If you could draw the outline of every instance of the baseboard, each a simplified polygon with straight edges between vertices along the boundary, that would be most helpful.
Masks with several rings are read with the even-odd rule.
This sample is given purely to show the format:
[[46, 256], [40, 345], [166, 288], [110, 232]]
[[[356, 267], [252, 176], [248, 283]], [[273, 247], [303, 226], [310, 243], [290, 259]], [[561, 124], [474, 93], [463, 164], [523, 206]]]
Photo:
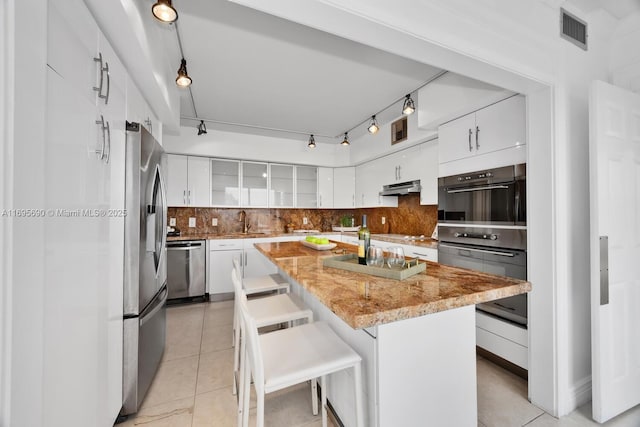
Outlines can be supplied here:
[[590, 375], [577, 381], [574, 386], [570, 389], [567, 397], [565, 401], [563, 410], [559, 411], [561, 416], [572, 412], [579, 407], [592, 400], [592, 380]]

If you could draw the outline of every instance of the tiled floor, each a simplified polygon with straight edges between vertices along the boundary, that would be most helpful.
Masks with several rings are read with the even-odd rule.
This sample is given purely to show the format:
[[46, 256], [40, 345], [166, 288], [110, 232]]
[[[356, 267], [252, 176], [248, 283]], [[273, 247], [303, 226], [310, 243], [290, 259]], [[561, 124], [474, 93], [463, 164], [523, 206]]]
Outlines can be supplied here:
[[[225, 302], [172, 306], [167, 309], [167, 341], [164, 356], [158, 372], [139, 412], [118, 427], [144, 426], [149, 427], [197, 427], [202, 426], [231, 427], [236, 425], [236, 400], [231, 391], [232, 382], [233, 352], [231, 345], [231, 334], [233, 311], [233, 302]], [[527, 401], [525, 381], [482, 358], [478, 358], [478, 427], [583, 427], [599, 425], [591, 421], [591, 405], [585, 405], [562, 419], [552, 417]], [[265, 411], [265, 426], [321, 427], [320, 417], [311, 415], [308, 385], [302, 385], [266, 396]], [[607, 427], [640, 427], [640, 406], [603, 425]], [[255, 409], [251, 413], [250, 425], [254, 425]], [[251, 407], [256, 408], [253, 398]], [[417, 421], [416, 426], [424, 425]]]

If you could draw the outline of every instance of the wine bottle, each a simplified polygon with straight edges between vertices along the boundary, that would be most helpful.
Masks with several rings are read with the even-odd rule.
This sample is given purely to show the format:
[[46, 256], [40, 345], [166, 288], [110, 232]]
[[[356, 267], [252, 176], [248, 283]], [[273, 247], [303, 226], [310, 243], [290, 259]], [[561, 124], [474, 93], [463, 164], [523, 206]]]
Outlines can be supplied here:
[[363, 214], [362, 219], [362, 225], [358, 233], [358, 263], [366, 266], [366, 256], [368, 249], [370, 245], [370, 232], [367, 226], [366, 219], [367, 221], [367, 216]]

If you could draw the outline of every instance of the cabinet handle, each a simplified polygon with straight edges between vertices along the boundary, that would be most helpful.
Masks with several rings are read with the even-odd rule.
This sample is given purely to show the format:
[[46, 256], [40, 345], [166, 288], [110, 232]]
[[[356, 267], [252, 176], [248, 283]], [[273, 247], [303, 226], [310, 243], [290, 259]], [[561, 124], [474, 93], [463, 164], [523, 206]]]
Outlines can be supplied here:
[[93, 150], [94, 153], [98, 155], [98, 157], [100, 160], [104, 159], [105, 154], [106, 140], [106, 133], [105, 131], [106, 129], [103, 115], [100, 116], [100, 120], [95, 120], [95, 124], [101, 125], [100, 126], [102, 133], [102, 145], [100, 150]]
[[396, 165], [395, 170], [395, 180], [398, 180], [398, 168]]
[[247, 252], [245, 252], [244, 255], [245, 263], [244, 261], [244, 266], [247, 266], [248, 264], [248, 259]]
[[188, 204], [191, 204], [192, 203], [191, 198], [191, 192], [189, 189], [187, 192], [187, 198]]
[[103, 94], [99, 93], [99, 98], [105, 99], [105, 105], [109, 104], [108, 103], [110, 90], [110, 76], [108, 62], [105, 62], [105, 68], [101, 71], [106, 72], [107, 82], [107, 84], [106, 95], [101, 95]]
[[187, 205], [186, 194], [186, 190], [183, 190], [183, 201], [184, 205]]
[[99, 81], [99, 85], [93, 87], [93, 90], [98, 92], [98, 97], [101, 94], [103, 86], [103, 66], [102, 55], [100, 52], [99, 55], [96, 59], [96, 57], [93, 58], [94, 62], [99, 62], [99, 76], [100, 74]]
[[398, 166], [398, 180], [399, 180], [403, 179], [401, 177], [401, 166]]
[[480, 146], [479, 145], [479, 128], [480, 127], [476, 126], [476, 132], [475, 136], [476, 150], [479, 150]]
[[471, 142], [473, 132], [471, 128], [469, 128], [468, 140], [469, 150], [471, 153], [472, 149], [472, 140]]
[[104, 153], [104, 157], [105, 163], [109, 164], [110, 154], [110, 126], [109, 122], [106, 122], [106, 129], [107, 138], [106, 153]]
[[319, 197], [319, 206], [322, 207], [322, 194], [320, 194]]

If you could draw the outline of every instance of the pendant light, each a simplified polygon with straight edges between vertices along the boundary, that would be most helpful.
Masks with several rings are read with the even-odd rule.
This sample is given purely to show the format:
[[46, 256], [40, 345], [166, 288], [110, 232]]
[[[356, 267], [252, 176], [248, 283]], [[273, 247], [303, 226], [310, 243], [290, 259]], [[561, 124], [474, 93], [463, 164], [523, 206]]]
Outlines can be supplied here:
[[371, 118], [371, 121], [368, 127], [368, 131], [370, 134], [374, 134], [378, 132], [379, 128], [379, 126], [377, 122], [376, 117], [374, 114]]
[[406, 115], [410, 115], [414, 113], [415, 109], [414, 101], [413, 100], [410, 95], [411, 94], [407, 94], [403, 104], [402, 113]]
[[170, 0], [158, 0], [152, 7], [152, 13], [155, 18], [164, 23], [171, 23], [175, 22], [178, 18], [178, 14], [176, 10], [172, 5]]
[[313, 133], [312, 135], [311, 133], [308, 144], [309, 149], [310, 148], [315, 148], [316, 146], [316, 145]]
[[345, 146], [349, 146], [350, 144], [349, 140], [348, 139], [348, 132], [345, 132], [343, 142], [342, 140], [341, 145]]
[[198, 126], [198, 131], [197, 135], [207, 134], [207, 131], [206, 126], [203, 120], [201, 120], [199, 125]]
[[186, 65], [186, 59], [182, 58], [180, 67], [179, 67], [178, 71], [178, 75], [176, 79], [176, 84], [180, 87], [184, 88], [188, 87], [192, 84], [192, 80], [188, 75]]

